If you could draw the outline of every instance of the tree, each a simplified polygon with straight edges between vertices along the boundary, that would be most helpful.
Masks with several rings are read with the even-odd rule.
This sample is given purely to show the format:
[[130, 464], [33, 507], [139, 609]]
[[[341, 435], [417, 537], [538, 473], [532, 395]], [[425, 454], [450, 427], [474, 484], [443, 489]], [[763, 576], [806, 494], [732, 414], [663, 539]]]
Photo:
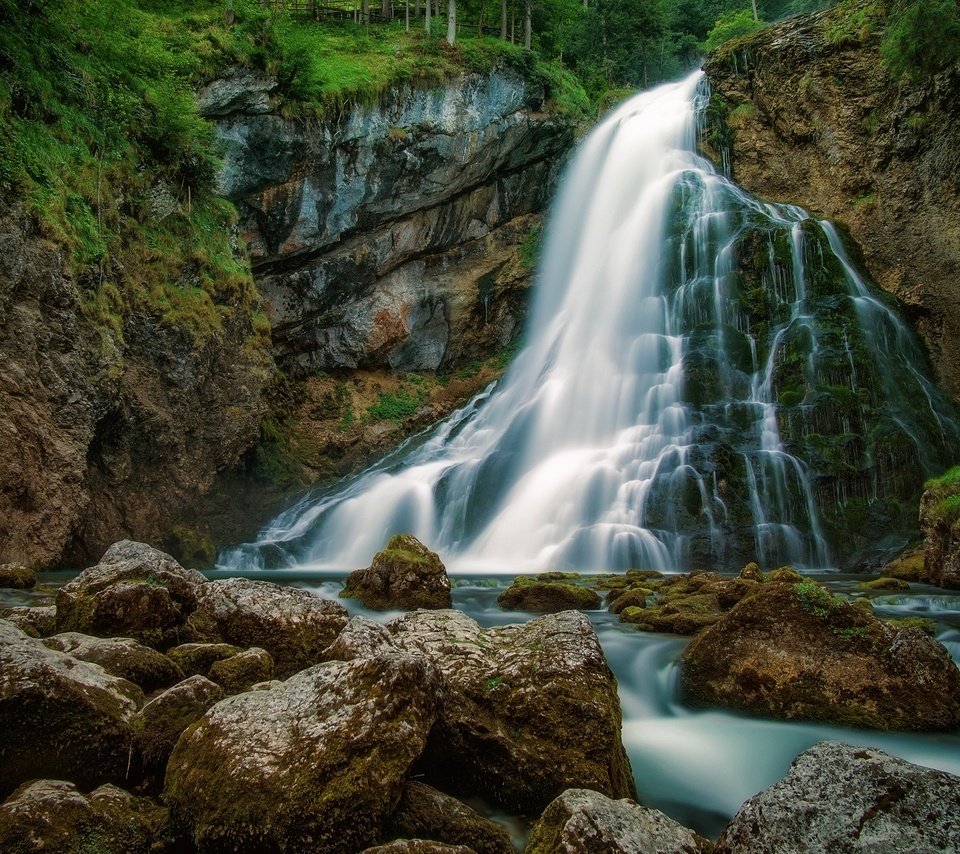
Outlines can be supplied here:
[[456, 0], [448, 0], [447, 41], [451, 46], [455, 44], [456, 38]]
[[906, 74], [911, 77], [918, 78], [931, 74], [960, 59], [960, 11], [955, 0], [915, 0], [910, 3], [900, 3], [894, 10], [887, 22], [880, 48], [881, 55], [889, 71], [896, 77]]
[[746, 9], [725, 13], [719, 17], [710, 31], [705, 42], [706, 51], [712, 51], [724, 43], [734, 38], [754, 32], [764, 27], [764, 23], [754, 19], [751, 9]]

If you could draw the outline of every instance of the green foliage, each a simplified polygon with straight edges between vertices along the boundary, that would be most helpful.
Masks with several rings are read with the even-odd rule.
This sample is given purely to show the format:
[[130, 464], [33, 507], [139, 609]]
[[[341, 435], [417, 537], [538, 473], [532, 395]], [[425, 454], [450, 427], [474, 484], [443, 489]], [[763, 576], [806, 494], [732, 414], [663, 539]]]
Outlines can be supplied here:
[[832, 610], [836, 608], [840, 600], [836, 600], [831, 593], [815, 581], [804, 581], [793, 585], [793, 589], [805, 611], [819, 618], [824, 619], [828, 618]]
[[712, 51], [735, 38], [751, 34], [763, 28], [765, 24], [754, 19], [751, 9], [740, 9], [727, 12], [718, 17], [709, 32], [705, 41], [705, 47], [707, 51]]
[[525, 270], [531, 271], [535, 268], [538, 261], [541, 249], [542, 239], [542, 230], [540, 226], [535, 226], [526, 234], [519, 248], [518, 255], [521, 264]]
[[914, 0], [914, 2], [899, 2], [894, 8], [885, 25], [880, 49], [885, 65], [894, 77], [905, 75], [915, 79], [928, 76], [960, 59], [960, 8], [954, 0]]
[[367, 416], [373, 421], [380, 421], [389, 420], [401, 425], [404, 421], [413, 416], [423, 403], [426, 397], [426, 390], [422, 388], [412, 390], [405, 386], [401, 386], [396, 392], [380, 392], [376, 401], [367, 408]]

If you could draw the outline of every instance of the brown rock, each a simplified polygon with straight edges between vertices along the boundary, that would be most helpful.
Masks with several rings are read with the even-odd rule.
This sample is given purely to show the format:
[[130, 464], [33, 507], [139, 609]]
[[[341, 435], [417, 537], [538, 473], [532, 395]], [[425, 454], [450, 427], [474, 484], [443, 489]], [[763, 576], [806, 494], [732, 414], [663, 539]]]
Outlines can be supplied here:
[[75, 658], [99, 665], [112, 675], [132, 682], [148, 693], [182, 680], [185, 676], [178, 666], [167, 656], [130, 638], [97, 638], [77, 633], [70, 632], [58, 634], [42, 641], [45, 646], [69, 654]]
[[479, 854], [470, 848], [460, 845], [453, 845], [422, 839], [398, 839], [391, 842], [365, 849], [361, 854]]
[[594, 610], [601, 607], [601, 599], [595, 591], [582, 585], [559, 580], [555, 581], [534, 579], [519, 576], [511, 586], [499, 594], [497, 602], [502, 609], [525, 611], [537, 613], [555, 613], [567, 610]]
[[10, 563], [6, 564], [0, 564], [0, 588], [26, 589], [33, 588], [36, 583], [36, 575], [33, 570], [21, 564], [15, 563]]
[[253, 647], [228, 658], [217, 661], [209, 668], [209, 678], [222, 687], [226, 695], [233, 695], [249, 690], [258, 683], [272, 681], [274, 672], [274, 664], [269, 654], [265, 650]]
[[451, 604], [450, 583], [444, 567], [437, 554], [429, 550], [412, 535], [394, 535], [385, 549], [374, 556], [371, 567], [353, 572], [347, 579], [340, 597], [360, 599], [366, 607], [378, 610], [428, 608], [449, 608]]
[[52, 606], [21, 606], [4, 609], [0, 612], [0, 616], [19, 626], [22, 630], [32, 637], [46, 637], [56, 633], [56, 608]]
[[241, 652], [241, 647], [225, 643], [185, 643], [172, 648], [167, 651], [167, 656], [178, 665], [186, 676], [200, 675], [207, 676], [212, 665], [217, 662], [231, 657]]

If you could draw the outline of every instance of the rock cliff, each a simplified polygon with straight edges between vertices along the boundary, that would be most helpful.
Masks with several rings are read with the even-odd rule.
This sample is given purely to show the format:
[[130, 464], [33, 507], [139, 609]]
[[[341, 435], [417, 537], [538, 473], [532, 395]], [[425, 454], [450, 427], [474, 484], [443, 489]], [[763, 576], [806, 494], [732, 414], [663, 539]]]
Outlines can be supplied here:
[[960, 101], [960, 68], [948, 69], [924, 81], [892, 80], [878, 52], [883, 23], [883, 4], [855, 2], [774, 25], [752, 36], [731, 42], [710, 56], [705, 68], [725, 127], [714, 129], [713, 142], [728, 148], [733, 177], [752, 192], [781, 201], [792, 201], [844, 225], [861, 249], [866, 265], [878, 284], [898, 298], [928, 347], [939, 383], [955, 400], [960, 394], [960, 126], [955, 112]]

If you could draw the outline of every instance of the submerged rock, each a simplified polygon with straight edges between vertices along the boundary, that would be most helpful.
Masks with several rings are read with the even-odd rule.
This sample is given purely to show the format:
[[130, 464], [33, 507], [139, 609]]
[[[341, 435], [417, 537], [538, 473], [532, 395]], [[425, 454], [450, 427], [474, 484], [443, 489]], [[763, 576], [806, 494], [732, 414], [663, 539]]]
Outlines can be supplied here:
[[449, 608], [451, 604], [450, 583], [445, 568], [437, 554], [429, 550], [411, 534], [395, 535], [385, 549], [375, 555], [370, 567], [352, 572], [347, 579], [340, 597], [359, 599], [366, 607], [376, 610], [428, 608]]
[[875, 749], [852, 746], [837, 742], [821, 742], [798, 756], [784, 779], [745, 802], [717, 841], [716, 854], [764, 854], [773, 850], [781, 854], [805, 854], [819, 850], [839, 854], [898, 854], [902, 852], [946, 852], [960, 849], [960, 777], [909, 763]]
[[25, 780], [43, 777], [69, 780], [84, 788], [91, 788], [105, 782], [122, 781], [126, 775], [131, 738], [130, 719], [143, 702], [142, 691], [131, 683], [110, 675], [102, 668], [48, 648], [5, 620], [0, 621], [0, 795], [6, 795]]
[[506, 610], [515, 610], [542, 613], [554, 613], [567, 610], [594, 610], [601, 607], [601, 599], [595, 591], [581, 585], [562, 581], [546, 581], [524, 577], [518, 577], [513, 584], [499, 595], [497, 600], [500, 607]]
[[380, 840], [383, 823], [397, 802], [410, 765], [423, 749], [439, 705], [440, 678], [435, 668], [424, 659], [395, 650], [366, 658], [317, 665], [273, 686], [221, 700], [179, 740], [168, 763], [164, 798], [177, 831], [202, 850], [260, 850], [356, 852]]
[[135, 797], [113, 785], [104, 785], [85, 795], [71, 782], [43, 779], [24, 784], [0, 806], [0, 850], [14, 854], [27, 854], [31, 852], [49, 852], [57, 854], [148, 854], [161, 837], [166, 818], [166, 811], [149, 800]]
[[917, 629], [900, 629], [874, 617], [870, 612], [839, 599], [813, 581], [795, 585], [780, 584], [764, 585], [757, 594], [740, 601], [720, 622], [692, 641], [680, 662], [680, 689], [684, 700], [695, 705], [718, 705], [773, 717], [830, 721], [846, 725], [881, 729], [950, 730], [960, 725], [960, 673], [944, 647]]
[[30, 568], [18, 563], [8, 563], [6, 564], [0, 564], [0, 588], [26, 589], [33, 588], [36, 584], [36, 573]]
[[456, 795], [480, 795], [512, 811], [536, 813], [565, 789], [574, 786], [593, 788], [619, 798], [636, 794], [630, 765], [621, 740], [621, 712], [615, 682], [589, 619], [574, 610], [537, 618], [525, 624], [484, 629], [460, 611], [418, 611], [388, 624], [398, 646], [410, 652], [428, 657], [442, 672], [445, 685], [441, 713], [418, 768], [426, 781]]
[[597, 792], [584, 789], [568, 789], [550, 803], [533, 828], [523, 854], [561, 854], [566, 851], [581, 854], [688, 854], [709, 854], [714, 848], [709, 841], [671, 819], [660, 811], [644, 807], [629, 799], [613, 800]]

